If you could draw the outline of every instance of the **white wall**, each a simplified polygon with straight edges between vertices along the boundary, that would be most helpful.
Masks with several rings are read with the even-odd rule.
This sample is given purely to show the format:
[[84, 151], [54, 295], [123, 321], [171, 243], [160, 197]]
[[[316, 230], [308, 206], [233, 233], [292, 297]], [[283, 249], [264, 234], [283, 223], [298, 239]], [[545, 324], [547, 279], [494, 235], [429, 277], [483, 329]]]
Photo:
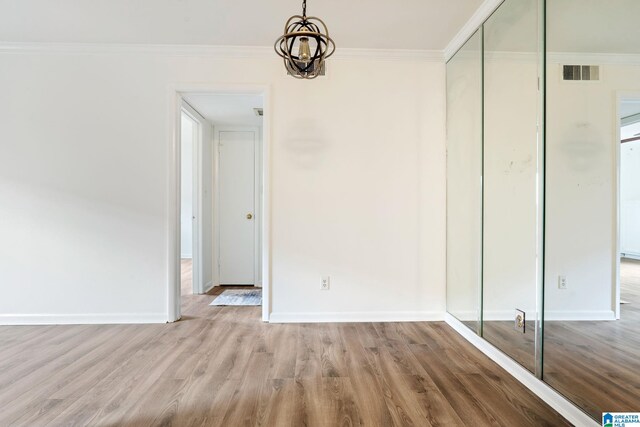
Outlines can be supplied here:
[[184, 113], [182, 113], [181, 120], [181, 231], [181, 258], [185, 259], [192, 258], [193, 254], [193, 185], [194, 179], [193, 175], [194, 171], [193, 165], [194, 143], [196, 142], [197, 124], [189, 117]]
[[537, 124], [538, 111], [537, 66], [535, 54], [511, 56], [489, 53], [485, 59], [484, 118], [484, 161], [483, 302], [484, 320], [512, 320], [516, 309], [524, 310], [528, 319], [535, 319], [537, 314], [537, 303], [538, 207], [537, 179], [540, 166], [538, 157]]
[[[590, 319], [613, 317], [615, 277], [614, 267], [616, 258], [615, 233], [617, 163], [616, 154], [620, 144], [617, 138], [619, 123], [616, 114], [618, 92], [640, 90], [640, 66], [606, 63], [601, 66], [601, 82], [565, 82], [560, 79], [561, 64], [554, 62], [548, 65], [547, 125], [546, 252], [546, 270], [545, 309], [550, 317], [563, 312], [565, 317]], [[567, 290], [557, 289], [558, 275], [567, 276]]]
[[[4, 102], [0, 103], [0, 192], [3, 202], [0, 206], [1, 312], [4, 322], [115, 320], [163, 321], [167, 312], [167, 218], [168, 134], [171, 127], [168, 86], [179, 83], [267, 83], [272, 86], [271, 129], [272, 276], [273, 310], [283, 320], [299, 318], [301, 313], [316, 318], [441, 318], [444, 308], [444, 64], [420, 59], [342, 59], [329, 62], [329, 77], [310, 82], [286, 78], [281, 62], [272, 56], [262, 59], [237, 58], [217, 59], [206, 54], [189, 56], [110, 49], [100, 52], [0, 53], [0, 85]], [[320, 291], [320, 276], [332, 275], [331, 291]]]

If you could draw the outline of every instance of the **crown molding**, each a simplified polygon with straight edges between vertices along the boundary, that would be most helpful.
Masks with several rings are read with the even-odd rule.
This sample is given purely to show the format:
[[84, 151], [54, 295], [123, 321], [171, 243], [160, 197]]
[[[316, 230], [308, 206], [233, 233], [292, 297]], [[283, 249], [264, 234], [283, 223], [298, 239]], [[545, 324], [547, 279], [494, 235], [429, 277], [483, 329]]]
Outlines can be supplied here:
[[[188, 45], [128, 44], [78, 43], [0, 42], [0, 54], [58, 54], [81, 55], [105, 55], [109, 54], [154, 55], [182, 57], [206, 57], [222, 59], [268, 59], [279, 60], [271, 47], [261, 46], [234, 46]], [[430, 50], [380, 49], [340, 48], [330, 59], [337, 60], [387, 60], [391, 61], [410, 60], [441, 63], [449, 59], [469, 37], [461, 30], [444, 51]], [[546, 59], [550, 63], [584, 65], [640, 65], [640, 54], [559, 52], [549, 52]], [[519, 52], [492, 52], [488, 54], [493, 59], [506, 59], [520, 61], [530, 61], [535, 54]], [[502, 0], [490, 0], [499, 4]]]
[[442, 51], [436, 50], [418, 50], [396, 49], [367, 49], [341, 48], [330, 58], [349, 60], [357, 59], [388, 60], [419, 60], [433, 62], [444, 62], [444, 55]]
[[590, 53], [568, 52], [548, 52], [547, 57], [547, 62], [552, 63], [570, 65], [640, 65], [640, 54], [608, 53]]
[[[547, 63], [552, 64], [575, 65], [612, 65], [635, 66], [640, 65], [640, 54], [608, 53], [587, 53], [565, 52], [547, 52]], [[504, 61], [512, 63], [529, 63], [536, 62], [540, 56], [537, 52], [485, 51], [485, 61]], [[475, 58], [480, 52], [461, 52], [463, 58]]]
[[520, 52], [498, 51], [487, 51], [484, 55], [485, 61], [507, 61], [513, 63], [535, 63], [538, 61], [539, 55], [537, 52]]
[[484, 1], [444, 49], [444, 57], [445, 61], [448, 61], [480, 27], [499, 6], [505, 0], [484, 0]]
[[[586, 53], [564, 52], [547, 52], [547, 63], [553, 64], [576, 65], [640, 65], [640, 54], [602, 53]], [[513, 62], [533, 62], [537, 61], [539, 57], [539, 53], [535, 52], [490, 51], [485, 53], [485, 60], [501, 60]]]
[[[278, 60], [272, 47], [262, 46], [232, 46], [135, 44], [87, 43], [0, 42], [0, 54], [55, 54], [88, 55], [122, 54], [176, 56], [181, 57], [208, 57], [224, 59], [271, 59]], [[338, 60], [415, 60], [435, 62], [444, 62], [444, 57], [442, 51], [430, 50], [372, 49], [340, 48], [331, 58]]]
[[258, 58], [265, 57], [273, 52], [272, 48], [257, 46], [227, 46], [193, 45], [136, 44], [94, 43], [58, 43], [36, 42], [0, 42], [0, 53], [29, 54], [56, 54], [89, 55], [120, 54], [182, 56], [203, 56], [227, 58]]

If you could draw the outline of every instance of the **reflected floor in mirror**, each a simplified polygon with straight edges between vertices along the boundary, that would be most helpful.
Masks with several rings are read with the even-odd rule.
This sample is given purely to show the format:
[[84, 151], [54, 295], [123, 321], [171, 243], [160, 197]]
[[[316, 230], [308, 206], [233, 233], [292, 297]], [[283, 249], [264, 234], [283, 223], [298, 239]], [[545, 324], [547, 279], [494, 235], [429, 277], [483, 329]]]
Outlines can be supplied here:
[[535, 372], [535, 321], [525, 321], [525, 333], [516, 330], [514, 321], [485, 321], [483, 324], [483, 337], [490, 343], [498, 348], [528, 370], [533, 373]]
[[478, 328], [479, 330], [478, 323], [480, 322], [474, 321], [461, 321], [464, 325], [476, 333], [478, 333]]
[[570, 399], [596, 419], [600, 419], [602, 412], [613, 412], [636, 411], [640, 410], [640, 342], [640, 261], [628, 260], [621, 261], [621, 300], [627, 302], [621, 305], [621, 319], [616, 321], [599, 321], [545, 322], [544, 365], [544, 381]]

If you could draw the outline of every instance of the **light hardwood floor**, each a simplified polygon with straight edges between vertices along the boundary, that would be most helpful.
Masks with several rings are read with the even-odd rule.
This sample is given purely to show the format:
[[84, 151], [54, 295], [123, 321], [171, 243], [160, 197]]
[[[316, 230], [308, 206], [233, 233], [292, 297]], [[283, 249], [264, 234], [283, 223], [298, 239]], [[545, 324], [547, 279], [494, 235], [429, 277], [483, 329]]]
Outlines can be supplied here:
[[615, 321], [545, 322], [544, 367], [544, 378], [546, 382], [576, 403], [597, 420], [601, 419], [602, 412], [635, 412], [640, 410], [640, 261], [621, 260], [621, 299], [629, 304], [621, 304], [621, 319]]
[[181, 259], [181, 295], [188, 295], [193, 294], [192, 283], [192, 259]]
[[[621, 299], [629, 303], [621, 305], [621, 319], [614, 321], [546, 321], [544, 327], [544, 338], [543, 373], [544, 381], [574, 402], [598, 421], [603, 412], [632, 412], [640, 410], [640, 261], [624, 259], [621, 263]], [[535, 344], [532, 324], [528, 325], [526, 335], [514, 330], [513, 322], [484, 322], [485, 338], [532, 372], [535, 367]]]
[[260, 307], [212, 307], [207, 304], [223, 289], [217, 287], [208, 295], [183, 295], [183, 320], [170, 324], [0, 327], [0, 426], [255, 426], [391, 426], [395, 425], [436, 426], [564, 426], [566, 421], [442, 322], [424, 323], [268, 324], [260, 322]]

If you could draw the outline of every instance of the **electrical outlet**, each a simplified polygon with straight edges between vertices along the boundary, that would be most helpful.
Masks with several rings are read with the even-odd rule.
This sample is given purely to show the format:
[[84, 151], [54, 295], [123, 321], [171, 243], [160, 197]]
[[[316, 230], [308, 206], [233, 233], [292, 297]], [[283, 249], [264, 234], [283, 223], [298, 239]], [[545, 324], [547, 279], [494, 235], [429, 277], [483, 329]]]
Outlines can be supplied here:
[[563, 289], [567, 289], [567, 281], [566, 276], [558, 276], [558, 289], [565, 290]]
[[520, 332], [525, 333], [525, 320], [526, 320], [524, 311], [517, 309], [515, 309], [515, 320], [514, 324], [515, 330], [519, 331]]
[[329, 290], [330, 288], [330, 277], [328, 276], [323, 276], [321, 279], [321, 290]]

